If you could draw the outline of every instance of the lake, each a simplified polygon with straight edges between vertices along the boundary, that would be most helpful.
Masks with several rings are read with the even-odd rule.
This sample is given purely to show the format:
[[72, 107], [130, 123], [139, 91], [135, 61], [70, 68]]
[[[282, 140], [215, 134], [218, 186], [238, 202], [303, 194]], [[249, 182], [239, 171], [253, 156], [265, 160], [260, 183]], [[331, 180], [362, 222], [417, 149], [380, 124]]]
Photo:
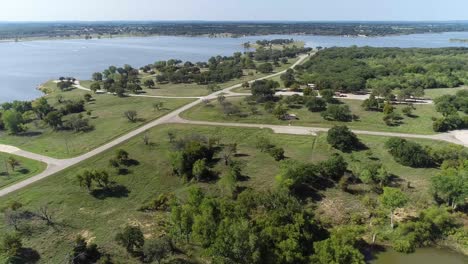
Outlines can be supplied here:
[[214, 55], [230, 55], [237, 51], [243, 51], [242, 43], [249, 41], [254, 42], [259, 39], [290, 38], [305, 41], [307, 46], [312, 47], [349, 46], [353, 45], [383, 47], [435, 47], [458, 46], [468, 47], [468, 43], [459, 43], [449, 42], [450, 38], [468, 39], [468, 32], [455, 32], [457, 33], [422, 34], [365, 38], [364, 37], [316, 36], [291, 36], [287, 35], [253, 36], [238, 38], [177, 37], [163, 36], [158, 37], [124, 38], [84, 40], [59, 40], [0, 43], [0, 102], [15, 100], [26, 100], [33, 99], [41, 95], [35, 88], [40, 84], [50, 79], [55, 79], [61, 76], [71, 76], [80, 79], [89, 79], [93, 72], [101, 71], [111, 65], [120, 66], [126, 64], [138, 67], [160, 60], [165, 60], [173, 58], [195, 62], [200, 61], [205, 61]]

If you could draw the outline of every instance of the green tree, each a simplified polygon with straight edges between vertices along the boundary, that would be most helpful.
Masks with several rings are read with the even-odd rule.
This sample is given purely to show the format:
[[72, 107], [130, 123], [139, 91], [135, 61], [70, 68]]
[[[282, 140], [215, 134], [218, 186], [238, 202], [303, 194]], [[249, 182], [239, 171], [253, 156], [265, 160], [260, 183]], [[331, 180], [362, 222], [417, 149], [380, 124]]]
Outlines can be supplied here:
[[359, 149], [362, 145], [357, 136], [346, 126], [335, 126], [329, 130], [327, 136], [327, 142], [335, 148], [345, 152], [357, 149]]
[[309, 111], [314, 112], [320, 112], [326, 110], [327, 104], [325, 100], [325, 99], [314, 96], [310, 98], [309, 98], [306, 103], [306, 107], [307, 107]]
[[200, 159], [196, 161], [195, 161], [193, 165], [192, 171], [192, 175], [194, 176], [197, 181], [200, 181], [208, 175], [209, 171], [206, 164], [206, 160], [204, 159]]
[[55, 130], [59, 130], [58, 129], [63, 126], [62, 115], [60, 112], [56, 111], [51, 111], [45, 116], [44, 121], [45, 122], [52, 128]]
[[315, 253], [312, 257], [312, 263], [323, 264], [341, 264], [346, 263], [361, 264], [365, 264], [364, 255], [360, 252], [359, 247], [362, 242], [361, 236], [363, 231], [356, 227], [346, 226], [333, 230], [331, 235], [328, 239], [314, 243], [314, 247]]
[[155, 87], [155, 83], [154, 80], [150, 79], [146, 79], [148, 80], [145, 80], [143, 84], [145, 84], [143, 85], [150, 89], [153, 89]]
[[468, 196], [468, 167], [462, 167], [458, 168], [447, 168], [437, 175], [431, 178], [433, 192], [436, 197], [446, 202], [450, 206], [454, 209], [456, 209], [458, 205], [462, 205], [466, 203], [466, 199]]
[[382, 205], [386, 208], [390, 210], [390, 223], [392, 230], [394, 227], [394, 210], [401, 207], [405, 206], [408, 201], [407, 197], [400, 189], [388, 187], [384, 187], [383, 189], [383, 193], [381, 194], [379, 198]]
[[6, 130], [11, 134], [17, 134], [26, 130], [25, 123], [23, 118], [21, 114], [15, 110], [7, 110], [3, 112], [1, 117], [2, 117], [3, 124]]
[[145, 260], [149, 263], [151, 263], [155, 261], [159, 264], [160, 264], [162, 260], [172, 253], [173, 250], [171, 242], [169, 238], [167, 237], [162, 237], [164, 238], [159, 238], [150, 240], [144, 243], [143, 252]]
[[7, 161], [8, 165], [11, 167], [12, 171], [14, 171], [16, 167], [20, 166], [20, 162], [15, 158], [12, 156], [10, 156]]
[[95, 93], [99, 90], [101, 90], [101, 86], [99, 82], [93, 82], [90, 87], [90, 90], [94, 93]]
[[103, 76], [102, 73], [98, 72], [96, 72], [92, 74], [92, 77], [93, 81], [98, 82], [103, 80]]
[[325, 89], [320, 91], [320, 95], [326, 102], [330, 103], [334, 102], [334, 98], [335, 94], [332, 90], [328, 89]]
[[138, 113], [134, 110], [129, 110], [124, 112], [124, 116], [131, 122], [133, 123], [137, 121], [138, 119]]
[[127, 250], [128, 253], [134, 254], [139, 251], [141, 250], [144, 245], [144, 238], [143, 233], [139, 227], [131, 226], [126, 226], [123, 231], [117, 234], [115, 238], [116, 242]]

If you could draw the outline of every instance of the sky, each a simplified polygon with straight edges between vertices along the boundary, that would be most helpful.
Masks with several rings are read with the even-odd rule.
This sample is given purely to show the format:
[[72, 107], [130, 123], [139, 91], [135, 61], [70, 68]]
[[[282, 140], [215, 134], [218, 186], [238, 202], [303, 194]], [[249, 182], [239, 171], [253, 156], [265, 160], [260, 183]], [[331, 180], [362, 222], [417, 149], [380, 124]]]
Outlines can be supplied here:
[[302, 21], [345, 20], [372, 21], [385, 21], [389, 20], [398, 21], [468, 20], [468, 0], [0, 0], [0, 21], [60, 21], [69, 20], [78, 21], [143, 20], [222, 20], [226, 21], [249, 20], [279, 20]]

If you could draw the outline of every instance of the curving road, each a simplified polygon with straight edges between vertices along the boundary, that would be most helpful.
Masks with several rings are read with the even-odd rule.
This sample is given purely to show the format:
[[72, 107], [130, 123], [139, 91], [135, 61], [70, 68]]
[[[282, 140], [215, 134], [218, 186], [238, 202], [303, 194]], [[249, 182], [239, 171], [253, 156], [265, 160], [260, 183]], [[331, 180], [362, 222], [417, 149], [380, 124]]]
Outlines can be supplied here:
[[[175, 123], [201, 125], [243, 127], [264, 128], [271, 129], [276, 133], [280, 133], [304, 135], [316, 134], [318, 132], [326, 132], [328, 128], [311, 127], [270, 125], [254, 124], [231, 123], [211, 122], [186, 120], [178, 116], [179, 114], [206, 100], [210, 100], [214, 99], [221, 94], [232, 94], [231, 90], [237, 88], [242, 87], [240, 83], [213, 93], [204, 97], [173, 97], [140, 95], [131, 95], [136, 96], [155, 98], [191, 98], [196, 100], [175, 110], [172, 112], [134, 130], [91, 151], [76, 157], [67, 159], [56, 159], [26, 151], [20, 149], [12, 146], [4, 145], [0, 145], [0, 152], [5, 152], [44, 162], [48, 165], [45, 171], [39, 174], [0, 190], [0, 198], [61, 171], [112, 148], [144, 132], [149, 129], [162, 124]], [[352, 130], [358, 134], [365, 134], [370, 135], [428, 139], [444, 141], [465, 146], [468, 146], [468, 133], [462, 135], [451, 133], [446, 133], [434, 135], [423, 135], [383, 132]], [[286, 70], [276, 73], [250, 81], [250, 83], [255, 81], [274, 77], [283, 74]], [[292, 68], [301, 63], [309, 56], [307, 55], [301, 55], [299, 60], [290, 67]], [[90, 90], [78, 84], [76, 85], [78, 89]]]

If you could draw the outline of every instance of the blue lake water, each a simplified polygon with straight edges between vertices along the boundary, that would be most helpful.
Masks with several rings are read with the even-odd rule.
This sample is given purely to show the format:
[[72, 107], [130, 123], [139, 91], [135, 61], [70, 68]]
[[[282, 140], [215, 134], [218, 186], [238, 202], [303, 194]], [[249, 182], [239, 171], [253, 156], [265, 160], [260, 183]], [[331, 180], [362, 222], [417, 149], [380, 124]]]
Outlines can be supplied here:
[[468, 47], [468, 43], [460, 43], [448, 42], [452, 38], [468, 39], [468, 32], [459, 32], [455, 33], [425, 34], [365, 38], [359, 37], [317, 36], [253, 36], [238, 38], [177, 37], [162, 36], [160, 37], [124, 38], [85, 40], [60, 40], [0, 43], [0, 102], [15, 100], [28, 100], [40, 96], [40, 92], [34, 89], [40, 84], [49, 79], [55, 79], [61, 76], [71, 76], [81, 79], [89, 79], [92, 72], [101, 71], [111, 65], [119, 66], [128, 63], [136, 68], [156, 61], [174, 58], [192, 61], [205, 61], [214, 55], [230, 55], [234, 52], [243, 50], [242, 43], [249, 41], [254, 42], [259, 39], [292, 38], [305, 41], [307, 46], [313, 47], [348, 46], [354, 45], [361, 46], [390, 47], [436, 47], [459, 46]]

